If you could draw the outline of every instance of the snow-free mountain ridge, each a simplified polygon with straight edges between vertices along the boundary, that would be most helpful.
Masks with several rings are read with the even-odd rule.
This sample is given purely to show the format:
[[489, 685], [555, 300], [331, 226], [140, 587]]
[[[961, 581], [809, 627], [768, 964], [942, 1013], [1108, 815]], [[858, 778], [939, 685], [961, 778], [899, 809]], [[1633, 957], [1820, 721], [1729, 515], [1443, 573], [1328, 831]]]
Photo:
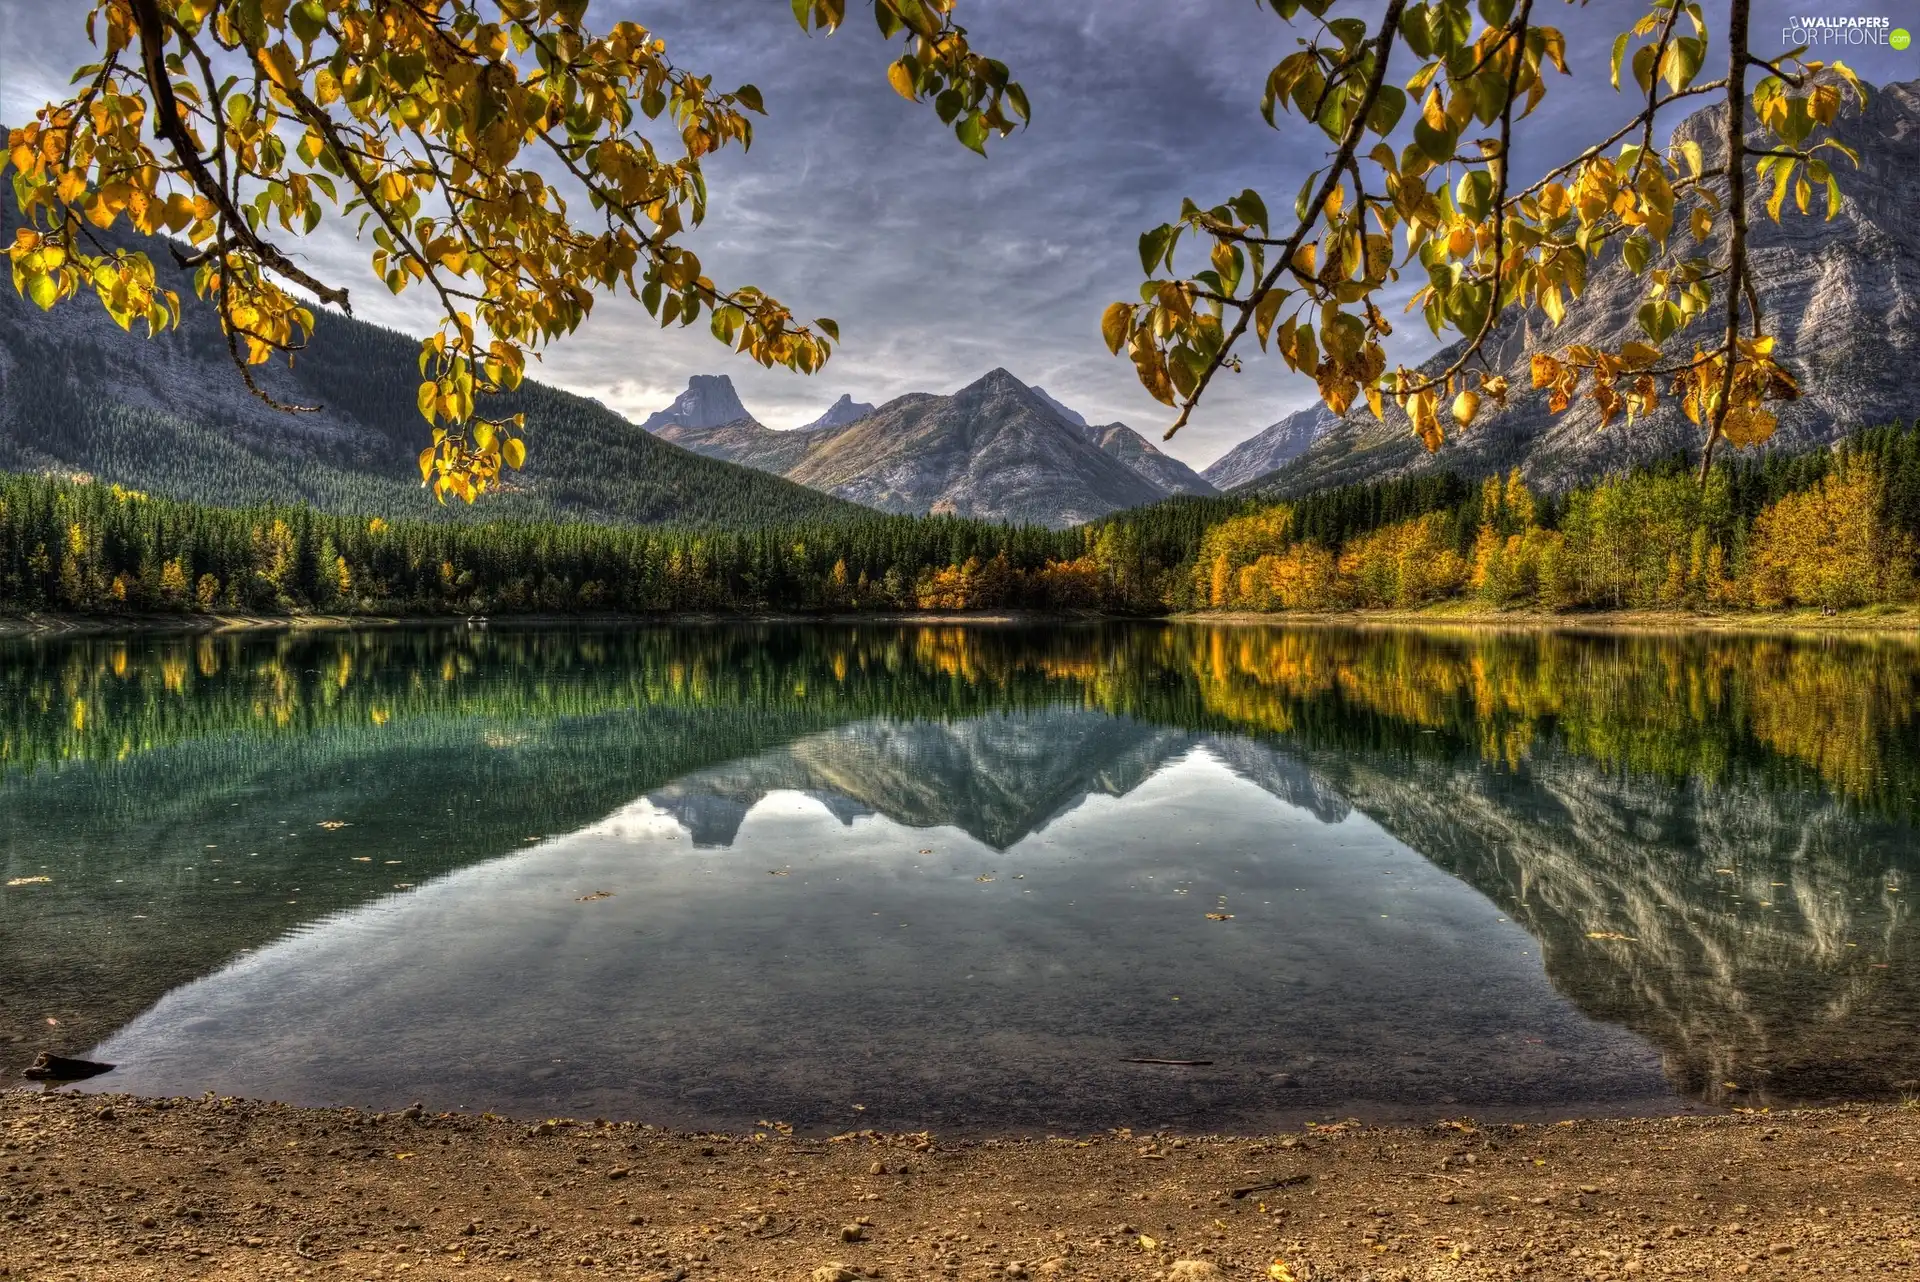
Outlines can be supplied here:
[[[1081, 415], [1001, 368], [949, 396], [910, 393], [876, 408], [856, 405], [846, 396], [816, 424], [787, 432], [769, 429], [743, 412], [720, 422], [700, 421], [731, 412], [738, 402], [727, 376], [701, 376], [672, 406], [646, 421], [662, 438], [704, 455], [767, 471], [836, 496], [898, 514], [943, 513], [1060, 528], [1179, 494], [1215, 494], [1213, 485], [1122, 423], [1091, 427]], [[715, 378], [727, 384], [723, 395], [710, 387]], [[711, 413], [692, 408], [712, 403]]]

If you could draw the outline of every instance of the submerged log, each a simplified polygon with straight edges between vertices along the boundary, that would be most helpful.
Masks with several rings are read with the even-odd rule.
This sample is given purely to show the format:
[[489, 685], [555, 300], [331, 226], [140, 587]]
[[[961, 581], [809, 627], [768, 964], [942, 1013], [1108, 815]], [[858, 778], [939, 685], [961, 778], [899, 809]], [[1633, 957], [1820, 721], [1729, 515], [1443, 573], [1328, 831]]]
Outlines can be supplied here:
[[32, 1065], [22, 1071], [22, 1077], [34, 1080], [59, 1081], [75, 1081], [87, 1079], [112, 1071], [115, 1065], [62, 1057], [44, 1051], [39, 1053]]

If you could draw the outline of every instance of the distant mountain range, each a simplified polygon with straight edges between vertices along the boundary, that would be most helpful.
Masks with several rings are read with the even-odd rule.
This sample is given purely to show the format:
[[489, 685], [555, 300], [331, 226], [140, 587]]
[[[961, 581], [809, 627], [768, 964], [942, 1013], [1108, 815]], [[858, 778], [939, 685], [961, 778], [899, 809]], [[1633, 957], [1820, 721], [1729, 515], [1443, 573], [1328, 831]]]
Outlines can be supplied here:
[[[282, 502], [368, 516], [467, 519], [539, 518], [742, 527], [859, 515], [859, 508], [791, 483], [677, 449], [592, 400], [529, 381], [505, 406], [528, 412], [529, 467], [479, 504], [438, 506], [420, 488], [415, 456], [427, 440], [427, 426], [415, 409], [418, 346], [415, 339], [320, 310], [314, 340], [293, 369], [262, 367], [261, 382], [284, 399], [321, 406], [316, 413], [290, 414], [274, 410], [246, 393], [209, 309], [187, 305], [181, 328], [150, 340], [120, 331], [92, 298], [80, 298], [45, 314], [0, 281], [0, 470], [87, 476], [177, 498], [223, 505]], [[175, 267], [163, 241], [144, 244], [164, 284], [191, 299], [192, 281]], [[0, 200], [0, 241], [11, 242], [17, 219], [10, 196]]]
[[[1778, 405], [1781, 427], [1767, 448], [1797, 452], [1829, 443], [1852, 427], [1914, 417], [1920, 405], [1912, 374], [1920, 354], [1920, 80], [1870, 89], [1864, 112], [1848, 103], [1834, 132], [1861, 155], [1859, 169], [1841, 159], [1834, 168], [1845, 198], [1830, 222], [1820, 195], [1805, 216], [1788, 207], [1777, 224], [1764, 212], [1771, 184], [1749, 187], [1749, 242], [1763, 315], [1802, 384], [1802, 399]], [[1203, 473], [1216, 486], [1276, 497], [1297, 496], [1330, 486], [1451, 468], [1472, 476], [1517, 466], [1537, 488], [1559, 492], [1593, 476], [1682, 451], [1698, 453], [1700, 433], [1671, 402], [1652, 415], [1603, 427], [1590, 400], [1556, 416], [1548, 412], [1545, 393], [1531, 389], [1530, 355], [1578, 343], [1611, 346], [1641, 336], [1633, 318], [1647, 285], [1611, 255], [1593, 266], [1586, 290], [1555, 327], [1539, 311], [1510, 313], [1485, 352], [1489, 371], [1506, 374], [1514, 391], [1506, 411], [1488, 415], [1429, 455], [1391, 402], [1384, 422], [1376, 421], [1363, 405], [1340, 418], [1317, 406], [1291, 416], [1233, 450]], [[1715, 107], [1680, 122], [1675, 138], [1699, 143], [1707, 169], [1724, 164], [1723, 108]], [[1713, 340], [1713, 321], [1704, 319], [1668, 340], [1666, 352], [1682, 357]], [[1430, 360], [1428, 369], [1445, 368], [1457, 347]], [[1695, 252], [1690, 236], [1675, 233], [1679, 253]]]
[[767, 471], [847, 500], [895, 513], [941, 513], [1063, 527], [1176, 495], [1212, 495], [1215, 486], [1123, 424], [1089, 425], [1083, 416], [1001, 368], [949, 396], [910, 394], [876, 407], [855, 404], [846, 396], [812, 426], [783, 432], [767, 428], [746, 413], [726, 376], [697, 376], [673, 404], [644, 423], [665, 439], [707, 456]]

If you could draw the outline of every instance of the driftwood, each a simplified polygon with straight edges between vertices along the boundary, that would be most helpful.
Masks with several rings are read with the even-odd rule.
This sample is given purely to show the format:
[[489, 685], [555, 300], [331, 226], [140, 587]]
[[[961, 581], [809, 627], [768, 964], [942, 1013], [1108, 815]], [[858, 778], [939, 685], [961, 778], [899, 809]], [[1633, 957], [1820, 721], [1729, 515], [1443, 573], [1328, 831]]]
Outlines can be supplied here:
[[31, 1080], [54, 1081], [78, 1081], [98, 1076], [113, 1070], [115, 1065], [62, 1057], [44, 1051], [39, 1053], [32, 1065], [22, 1071], [22, 1076]]
[[1267, 1182], [1235, 1189], [1230, 1192], [1230, 1197], [1238, 1201], [1253, 1193], [1274, 1190], [1308, 1182], [1312, 1176], [1303, 1173], [1285, 1177]]

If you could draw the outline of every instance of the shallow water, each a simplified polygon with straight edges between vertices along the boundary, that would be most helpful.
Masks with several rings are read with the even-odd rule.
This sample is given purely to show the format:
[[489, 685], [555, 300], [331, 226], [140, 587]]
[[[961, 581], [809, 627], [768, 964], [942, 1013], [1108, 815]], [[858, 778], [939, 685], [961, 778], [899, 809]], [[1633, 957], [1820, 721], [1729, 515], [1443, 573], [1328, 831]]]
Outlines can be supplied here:
[[467, 631], [21, 644], [0, 650], [0, 840], [9, 882], [0, 909], [0, 1036], [118, 1063], [93, 1089], [262, 1096], [305, 1103], [631, 1117], [680, 1126], [1088, 1131], [1113, 1126], [1239, 1131], [1325, 1117], [1537, 1116], [1900, 1095], [1920, 1073], [1909, 947], [1920, 659], [1908, 646], [1178, 627], [1005, 629], [794, 627]]

